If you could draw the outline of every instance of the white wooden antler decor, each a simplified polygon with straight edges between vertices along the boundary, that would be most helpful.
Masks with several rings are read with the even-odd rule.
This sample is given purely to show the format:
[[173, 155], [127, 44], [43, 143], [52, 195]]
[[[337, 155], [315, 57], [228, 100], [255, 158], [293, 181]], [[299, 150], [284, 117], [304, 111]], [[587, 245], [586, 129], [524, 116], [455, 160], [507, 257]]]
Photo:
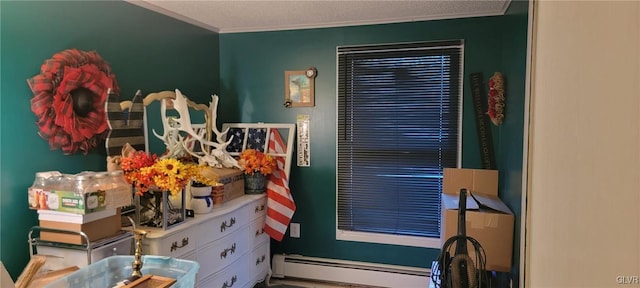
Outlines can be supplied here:
[[[218, 99], [217, 95], [212, 95], [212, 101], [209, 103], [210, 117], [207, 121], [212, 121], [212, 125], [208, 125], [216, 135], [219, 142], [209, 141], [206, 137], [206, 131], [196, 132], [192, 126], [187, 99], [177, 88], [173, 102], [173, 108], [178, 112], [179, 117], [166, 116], [166, 103], [167, 99], [162, 99], [161, 114], [164, 132], [162, 136], [153, 131], [158, 138], [165, 142], [169, 151], [166, 157], [173, 157], [181, 155], [180, 153], [185, 152], [199, 159], [199, 163], [208, 165], [214, 167], [225, 167], [229, 168], [234, 167], [241, 168], [236, 160], [226, 151], [226, 146], [232, 141], [224, 142], [223, 140], [226, 135], [226, 131], [221, 133], [215, 126], [215, 122]], [[195, 149], [191, 148], [196, 141], [200, 143], [201, 151], [194, 151]], [[189, 137], [181, 135], [180, 132], [186, 133]]]
[[[161, 99], [161, 114], [163, 129], [163, 135], [159, 135], [155, 130], [151, 130], [156, 137], [164, 142], [167, 150], [165, 154], [163, 154], [162, 158], [180, 158], [187, 155], [187, 151], [183, 147], [178, 130], [176, 127], [179, 120], [174, 117], [169, 117], [166, 115], [167, 103], [166, 104], [167, 99]], [[191, 124], [190, 119], [186, 120]]]
[[219, 131], [216, 124], [217, 118], [217, 109], [219, 98], [218, 96], [214, 94], [210, 103], [209, 104], [210, 110], [211, 128], [212, 132], [216, 135], [217, 149], [212, 149], [211, 154], [213, 155], [221, 162], [224, 167], [234, 167], [241, 168], [236, 159], [231, 156], [227, 151], [227, 147], [233, 140], [233, 136], [231, 137], [225, 143], [226, 136], [229, 130], [229, 127], [222, 132]]
[[216, 135], [216, 139], [217, 143], [221, 144], [222, 150], [226, 151], [226, 147], [231, 143], [233, 139], [231, 137], [226, 143], [225, 140], [226, 136], [230, 128], [225, 129], [224, 132], [220, 132], [217, 128], [216, 122], [217, 120], [217, 109], [219, 98], [215, 93], [212, 97], [212, 101], [209, 103], [211, 119], [211, 126], [212, 132]]

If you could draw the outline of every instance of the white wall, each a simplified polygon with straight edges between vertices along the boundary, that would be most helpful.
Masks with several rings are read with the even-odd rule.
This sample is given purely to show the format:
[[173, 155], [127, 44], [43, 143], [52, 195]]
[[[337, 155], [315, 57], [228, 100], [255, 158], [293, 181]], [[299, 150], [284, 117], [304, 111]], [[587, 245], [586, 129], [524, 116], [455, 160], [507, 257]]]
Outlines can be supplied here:
[[640, 287], [640, 283], [633, 285], [617, 285], [618, 276], [640, 276], [640, 1], [541, 1], [534, 3], [530, 113], [527, 202], [528, 216], [526, 238], [525, 287]]

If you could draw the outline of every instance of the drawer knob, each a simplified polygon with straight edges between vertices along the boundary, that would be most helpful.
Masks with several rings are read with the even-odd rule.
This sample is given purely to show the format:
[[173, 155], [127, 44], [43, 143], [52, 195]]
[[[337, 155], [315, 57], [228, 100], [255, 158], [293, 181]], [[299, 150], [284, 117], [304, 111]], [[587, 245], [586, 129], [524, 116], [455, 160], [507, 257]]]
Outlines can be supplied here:
[[185, 238], [183, 238], [182, 241], [181, 246], [180, 244], [179, 246], [177, 241], [174, 241], [171, 245], [170, 251], [172, 252], [180, 248], [187, 246], [189, 243], [189, 238], [187, 237]]
[[223, 232], [228, 228], [232, 227], [236, 222], [236, 221], [235, 217], [231, 217], [229, 221], [230, 224], [227, 224], [227, 221], [222, 222], [221, 225], [220, 231]]
[[220, 254], [220, 257], [221, 259], [226, 258], [228, 253], [233, 254], [235, 252], [236, 248], [236, 243], [232, 243], [234, 244], [229, 248], [224, 249]]
[[256, 264], [254, 265], [258, 266], [261, 263], [265, 261], [266, 257], [267, 256], [263, 255], [262, 256], [256, 259]]
[[229, 284], [226, 280], [225, 282], [222, 287], [222, 288], [226, 288], [231, 287], [234, 285], [237, 280], [237, 276], [235, 274], [231, 279], [231, 283]]
[[254, 213], [258, 213], [259, 212], [264, 211], [265, 207], [265, 206], [263, 203], [262, 205], [256, 206], [255, 211]]

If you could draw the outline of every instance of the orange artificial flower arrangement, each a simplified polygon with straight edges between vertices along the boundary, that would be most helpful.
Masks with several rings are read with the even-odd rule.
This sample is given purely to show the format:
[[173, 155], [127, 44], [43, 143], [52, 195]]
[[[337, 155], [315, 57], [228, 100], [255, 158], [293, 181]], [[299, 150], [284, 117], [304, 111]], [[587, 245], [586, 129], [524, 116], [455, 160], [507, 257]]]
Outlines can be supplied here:
[[276, 167], [276, 163], [275, 159], [271, 156], [257, 150], [253, 149], [246, 149], [241, 153], [240, 158], [238, 162], [242, 168], [243, 166], [244, 174], [251, 175], [255, 173], [260, 173], [266, 176], [272, 173]]
[[136, 151], [128, 156], [121, 158], [121, 164], [126, 180], [135, 186], [137, 194], [141, 195], [151, 189], [157, 189], [163, 191], [168, 191], [173, 195], [177, 194], [192, 180], [212, 186], [216, 184], [218, 179], [211, 179], [203, 176], [201, 172], [208, 167], [198, 165], [191, 162], [183, 162], [177, 159], [171, 158], [159, 159], [156, 154], [150, 154], [143, 151]]

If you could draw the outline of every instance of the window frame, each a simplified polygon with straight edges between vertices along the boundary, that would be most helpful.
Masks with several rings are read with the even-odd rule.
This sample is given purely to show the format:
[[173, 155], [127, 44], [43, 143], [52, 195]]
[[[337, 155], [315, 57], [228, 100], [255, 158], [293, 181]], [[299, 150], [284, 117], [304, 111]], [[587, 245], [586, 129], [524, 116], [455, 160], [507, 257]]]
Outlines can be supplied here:
[[[339, 175], [338, 169], [339, 161], [339, 150], [338, 143], [336, 143], [336, 179], [335, 194], [336, 198], [335, 203], [335, 217], [336, 240], [343, 241], [361, 242], [396, 245], [429, 248], [441, 248], [443, 231], [440, 221], [440, 237], [425, 237], [419, 236], [397, 235], [382, 233], [364, 232], [345, 230], [338, 228], [338, 215], [339, 183], [338, 179]], [[456, 167], [461, 167], [462, 153], [463, 98], [464, 74], [464, 40], [454, 40], [460, 42], [459, 47], [460, 51], [459, 68], [460, 74], [459, 78], [458, 99], [459, 103], [458, 110], [458, 125]], [[340, 86], [339, 71], [339, 48], [344, 47], [350, 47], [345, 45], [336, 47], [336, 136], [336, 142], [339, 136], [338, 124], [340, 124], [339, 113], [339, 90]], [[356, 45], [351, 47], [365, 46], [375, 46], [373, 45]], [[430, 41], [433, 42], [440, 42], [445, 43], [449, 41]], [[441, 209], [439, 218], [442, 219]], [[385, 43], [379, 46], [390, 45]], [[396, 43], [400, 45], [406, 43]]]

